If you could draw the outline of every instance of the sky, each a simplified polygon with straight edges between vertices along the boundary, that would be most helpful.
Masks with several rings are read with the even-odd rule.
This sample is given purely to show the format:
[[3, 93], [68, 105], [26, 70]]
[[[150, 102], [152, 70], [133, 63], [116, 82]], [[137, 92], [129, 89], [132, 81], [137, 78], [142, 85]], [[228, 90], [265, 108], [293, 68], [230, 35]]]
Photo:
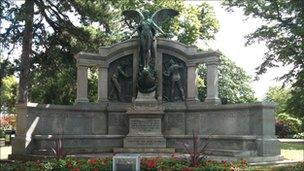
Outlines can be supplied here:
[[[246, 40], [245, 36], [250, 33], [254, 32], [262, 23], [261, 19], [255, 18], [249, 18], [246, 20], [244, 19], [248, 18], [244, 16], [241, 9], [234, 9], [234, 12], [228, 12], [221, 6], [219, 1], [205, 1], [214, 8], [215, 14], [220, 23], [220, 27], [219, 31], [216, 35], [215, 41], [214, 41], [209, 44], [212, 49], [218, 49], [225, 55], [237, 64], [237, 66], [241, 67], [250, 75], [254, 78], [256, 70], [254, 69], [262, 63], [264, 55], [267, 49], [264, 43], [256, 43], [249, 46], [245, 46]], [[268, 70], [266, 74], [262, 75], [258, 81], [252, 81], [250, 85], [253, 89], [258, 100], [263, 100], [267, 91], [270, 86], [282, 85], [282, 83], [275, 80], [275, 78], [280, 76], [287, 72], [281, 67], [277, 68]]]

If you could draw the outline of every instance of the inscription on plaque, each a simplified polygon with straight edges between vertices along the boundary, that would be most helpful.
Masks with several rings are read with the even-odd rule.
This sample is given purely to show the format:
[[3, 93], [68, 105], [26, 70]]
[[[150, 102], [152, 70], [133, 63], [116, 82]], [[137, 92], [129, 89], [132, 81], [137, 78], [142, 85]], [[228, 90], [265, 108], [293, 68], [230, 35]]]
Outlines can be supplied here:
[[155, 140], [151, 139], [147, 140], [143, 139], [144, 140], [135, 140], [131, 141], [133, 140], [128, 140], [128, 143], [132, 143], [137, 145], [138, 146], [150, 146], [157, 145], [163, 143], [163, 140]]
[[130, 119], [130, 130], [136, 132], [159, 132], [161, 127], [161, 123], [160, 119]]

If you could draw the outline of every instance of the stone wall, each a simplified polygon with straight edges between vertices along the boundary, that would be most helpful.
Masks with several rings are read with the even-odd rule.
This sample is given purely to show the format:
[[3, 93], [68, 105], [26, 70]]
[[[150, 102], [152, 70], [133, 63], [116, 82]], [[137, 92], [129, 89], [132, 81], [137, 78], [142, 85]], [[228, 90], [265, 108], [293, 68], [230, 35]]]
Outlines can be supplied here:
[[[246, 104], [222, 105], [209, 105], [199, 102], [181, 102], [179, 103], [164, 103], [165, 114], [162, 120], [162, 131], [167, 141], [167, 147], [176, 149], [176, 151], [183, 151], [183, 142], [191, 142], [193, 130], [197, 130], [201, 136], [202, 141], [206, 141], [210, 142], [209, 149], [216, 155], [227, 155], [273, 156], [280, 155], [279, 143], [274, 134], [274, 105], [260, 103]], [[60, 134], [69, 153], [103, 152], [111, 152], [113, 148], [122, 147], [123, 138], [128, 134], [128, 119], [126, 115], [126, 109], [132, 105], [127, 103], [110, 102], [103, 104], [91, 104], [70, 106], [52, 105], [43, 105], [29, 104], [27, 107], [23, 106], [18, 106], [18, 117], [27, 116], [18, 120], [17, 135], [17, 139], [24, 139], [17, 145], [13, 145], [13, 153], [35, 153], [40, 150], [46, 150], [54, 146], [54, 142]], [[24, 148], [24, 144], [28, 142], [30, 144], [28, 148]]]

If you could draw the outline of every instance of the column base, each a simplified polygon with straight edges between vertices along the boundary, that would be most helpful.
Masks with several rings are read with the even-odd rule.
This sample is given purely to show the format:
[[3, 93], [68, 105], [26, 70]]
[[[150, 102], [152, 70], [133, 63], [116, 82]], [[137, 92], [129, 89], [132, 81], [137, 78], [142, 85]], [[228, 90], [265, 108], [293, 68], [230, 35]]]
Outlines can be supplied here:
[[186, 98], [186, 100], [184, 101], [189, 102], [199, 102], [199, 99], [197, 98]]
[[98, 99], [97, 103], [106, 103], [110, 101], [107, 99]]
[[206, 98], [204, 102], [206, 104], [214, 105], [218, 105], [221, 104], [221, 100], [218, 98]]
[[75, 100], [75, 104], [84, 103], [89, 103], [89, 99], [87, 98], [80, 98]]
[[171, 153], [171, 154], [175, 152], [175, 149], [173, 148], [164, 148], [155, 147], [151, 148], [114, 148], [113, 151], [115, 153]]

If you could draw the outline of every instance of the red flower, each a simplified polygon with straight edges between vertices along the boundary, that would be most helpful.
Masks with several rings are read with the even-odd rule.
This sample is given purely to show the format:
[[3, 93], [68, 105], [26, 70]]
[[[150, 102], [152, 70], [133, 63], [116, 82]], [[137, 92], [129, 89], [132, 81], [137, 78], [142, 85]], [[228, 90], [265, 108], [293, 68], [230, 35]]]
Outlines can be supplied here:
[[149, 161], [147, 164], [148, 168], [151, 169], [156, 167], [156, 162], [154, 161]]
[[78, 168], [74, 168], [76, 169], [72, 169], [72, 171], [80, 171], [80, 169]]
[[154, 159], [156, 158], [152, 159], [145, 160], [147, 161], [145, 162], [147, 165], [148, 169], [156, 168], [158, 159]]
[[89, 159], [88, 162], [89, 164], [94, 165], [95, 165], [97, 161], [95, 160], [97, 159]]

